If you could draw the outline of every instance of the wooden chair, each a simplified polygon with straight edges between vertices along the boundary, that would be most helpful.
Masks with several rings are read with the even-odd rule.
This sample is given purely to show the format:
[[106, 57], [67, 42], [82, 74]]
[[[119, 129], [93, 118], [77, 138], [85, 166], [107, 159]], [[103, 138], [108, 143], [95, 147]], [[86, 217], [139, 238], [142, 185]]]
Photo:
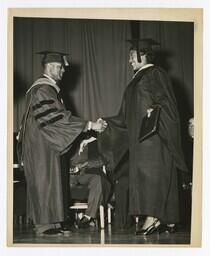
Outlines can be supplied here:
[[[88, 208], [87, 199], [88, 191], [88, 187], [85, 185], [77, 185], [72, 187], [71, 186], [70, 192], [71, 190], [71, 197], [73, 200], [74, 201], [72, 205], [70, 206], [69, 207], [70, 210], [75, 210], [75, 218], [77, 221], [78, 217], [78, 213]], [[100, 225], [101, 229], [104, 229], [105, 227], [105, 213], [104, 206], [102, 205], [99, 206], [99, 211]], [[111, 210], [113, 209], [112, 205], [108, 204], [107, 205], [107, 210], [108, 224], [111, 224]]]

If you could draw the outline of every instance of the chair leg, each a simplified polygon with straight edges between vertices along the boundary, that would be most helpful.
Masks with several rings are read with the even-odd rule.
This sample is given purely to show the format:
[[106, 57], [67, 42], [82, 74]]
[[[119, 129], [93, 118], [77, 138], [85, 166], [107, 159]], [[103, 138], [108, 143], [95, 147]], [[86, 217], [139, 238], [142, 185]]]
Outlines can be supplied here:
[[100, 221], [101, 229], [104, 229], [105, 224], [104, 221], [104, 208], [101, 204], [99, 208], [100, 214]]
[[105, 230], [103, 229], [101, 230], [100, 231], [100, 236], [101, 244], [105, 244]]
[[112, 208], [108, 207], [108, 224], [111, 224], [111, 209]]
[[76, 209], [75, 214], [75, 221], [78, 221], [78, 213]]
[[136, 218], [135, 216], [135, 221], [137, 225], [139, 222], [139, 217], [137, 216]]

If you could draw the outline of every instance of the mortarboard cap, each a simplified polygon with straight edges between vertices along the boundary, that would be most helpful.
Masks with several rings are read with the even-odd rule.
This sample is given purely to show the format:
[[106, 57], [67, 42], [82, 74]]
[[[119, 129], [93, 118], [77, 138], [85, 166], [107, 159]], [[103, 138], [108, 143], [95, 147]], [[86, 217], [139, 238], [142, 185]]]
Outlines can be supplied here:
[[151, 49], [155, 46], [160, 45], [159, 43], [154, 40], [150, 38], [139, 39], [135, 38], [133, 39], [127, 40], [130, 44], [131, 42], [131, 47], [140, 51], [142, 50]]
[[69, 64], [67, 58], [67, 57], [69, 54], [53, 51], [40, 51], [42, 52], [37, 52], [37, 54], [43, 55], [42, 61], [42, 65], [43, 64], [54, 62], [57, 62], [61, 63], [65, 66], [69, 66]]

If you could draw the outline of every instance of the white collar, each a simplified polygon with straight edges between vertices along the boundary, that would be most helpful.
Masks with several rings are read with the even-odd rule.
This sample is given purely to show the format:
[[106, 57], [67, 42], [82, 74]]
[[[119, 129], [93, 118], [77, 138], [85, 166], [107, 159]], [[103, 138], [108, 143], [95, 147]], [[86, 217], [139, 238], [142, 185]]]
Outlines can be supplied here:
[[43, 74], [43, 76], [47, 78], [52, 82], [51, 86], [55, 88], [58, 94], [60, 91], [60, 89], [57, 85], [55, 80], [46, 74]]
[[133, 78], [143, 69], [153, 66], [155, 65], [153, 64], [147, 64], [145, 65], [138, 70], [134, 75]]

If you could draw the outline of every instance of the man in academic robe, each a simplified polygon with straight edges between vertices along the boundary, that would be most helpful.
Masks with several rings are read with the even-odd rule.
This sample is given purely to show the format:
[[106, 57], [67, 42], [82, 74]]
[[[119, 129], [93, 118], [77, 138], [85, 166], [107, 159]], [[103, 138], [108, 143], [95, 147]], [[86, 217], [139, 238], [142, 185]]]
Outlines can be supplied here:
[[76, 139], [81, 133], [92, 129], [98, 132], [105, 128], [105, 123], [101, 122], [94, 122], [86, 121], [72, 115], [71, 111], [67, 111], [59, 94], [60, 90], [59, 85], [65, 71], [65, 66], [69, 64], [67, 60], [66, 54], [55, 52], [41, 52], [44, 56], [42, 62], [44, 72], [42, 77], [35, 81], [26, 94], [26, 110], [23, 119], [22, 125], [19, 136], [19, 144], [22, 145], [21, 149], [21, 159], [25, 174], [27, 186], [28, 208], [27, 214], [32, 220], [35, 226], [36, 234], [40, 235], [57, 236], [62, 235], [60, 223], [65, 220], [64, 212], [65, 208], [63, 194], [63, 192], [67, 189], [63, 187], [63, 173], [61, 169], [61, 156], [69, 150]]
[[[154, 52], [152, 48], [155, 43], [152, 39], [143, 39], [141, 40], [131, 40], [132, 46], [130, 50], [129, 62], [134, 70], [134, 75], [131, 81], [128, 85], [124, 93], [120, 110], [117, 116], [103, 119], [107, 121], [108, 125], [104, 132], [98, 135], [99, 148], [111, 171], [113, 170], [125, 152], [129, 150], [129, 213], [134, 216], [142, 215], [146, 217], [143, 226], [136, 234], [143, 234], [148, 235], [162, 229], [163, 225], [171, 228], [175, 223], [179, 222], [179, 207], [177, 179], [177, 169], [184, 171], [188, 171], [185, 163], [181, 146], [179, 115], [177, 109], [177, 105], [173, 90], [168, 76], [163, 69], [153, 64], [154, 58]], [[149, 112], [154, 110], [153, 105], [159, 105], [161, 108], [159, 120], [159, 128], [158, 133], [151, 136], [141, 142], [139, 140], [139, 135], [143, 119]]]

